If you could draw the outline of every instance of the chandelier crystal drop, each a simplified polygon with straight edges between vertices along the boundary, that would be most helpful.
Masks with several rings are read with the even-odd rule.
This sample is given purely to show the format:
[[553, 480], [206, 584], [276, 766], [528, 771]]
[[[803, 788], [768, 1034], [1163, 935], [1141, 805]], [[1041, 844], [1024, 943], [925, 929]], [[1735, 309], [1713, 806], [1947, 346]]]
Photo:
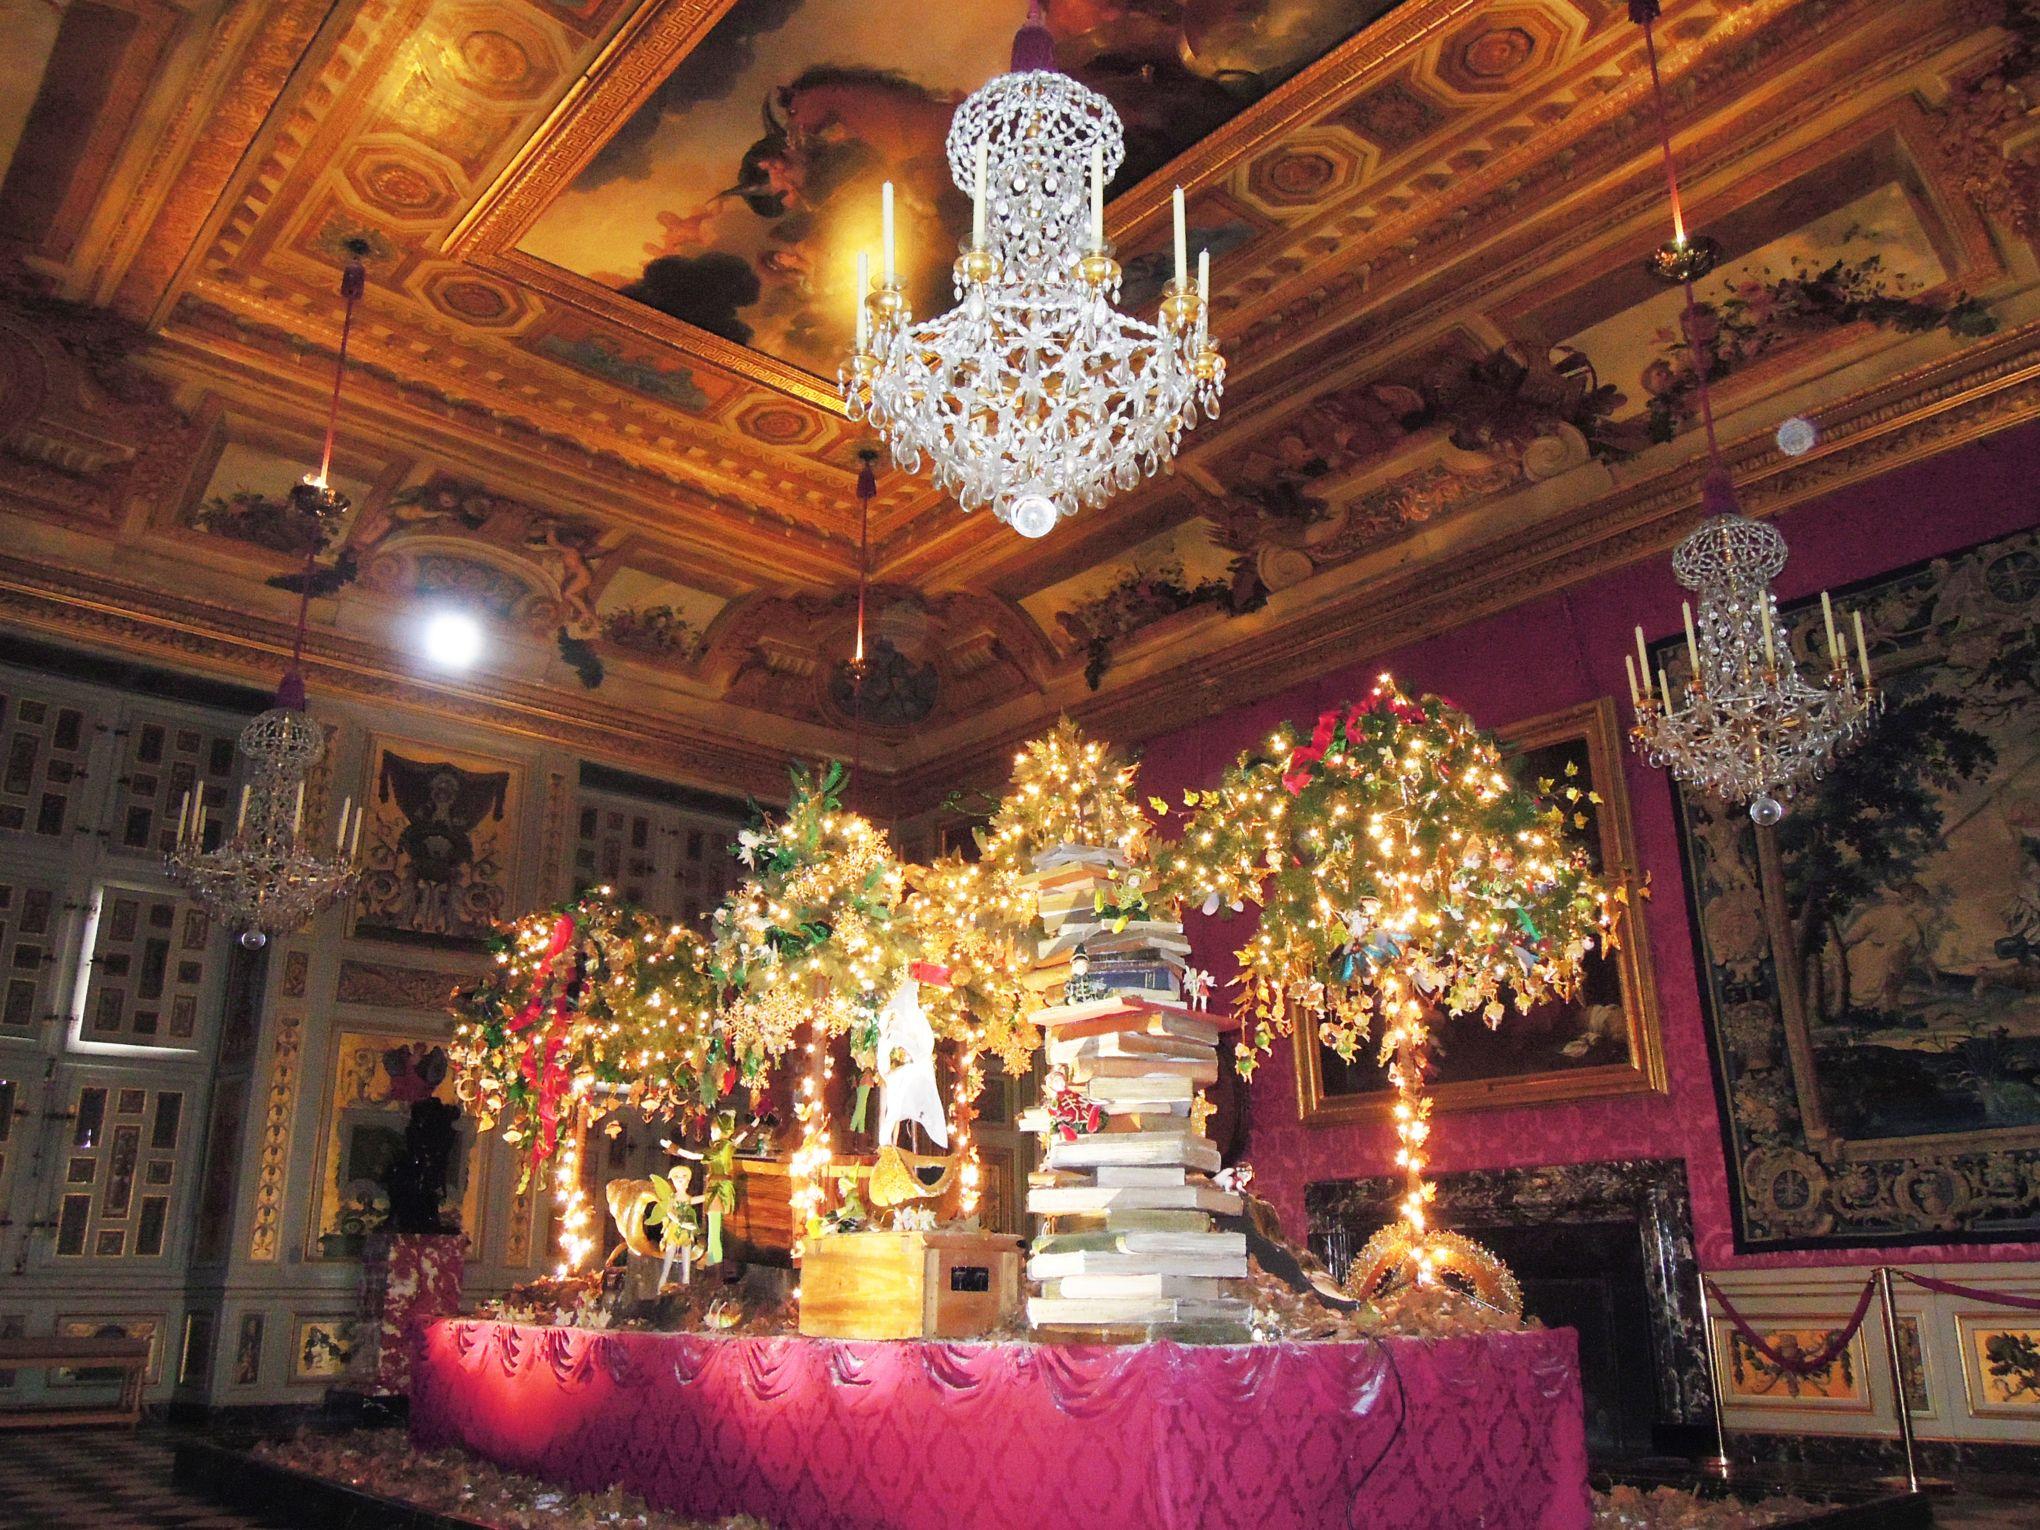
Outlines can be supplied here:
[[1683, 326], [1693, 363], [1708, 460], [1701, 498], [1709, 517], [1674, 551], [1673, 572], [1699, 603], [1683, 605], [1688, 669], [1687, 685], [1680, 696], [1662, 666], [1652, 673], [1641, 626], [1636, 629], [1636, 655], [1624, 659], [1635, 717], [1631, 740], [1651, 765], [1724, 800], [1746, 803], [1751, 819], [1760, 826], [1776, 825], [1794, 793], [1823, 774], [1837, 752], [1862, 736], [1882, 702], [1874, 686], [1860, 611], [1852, 616], [1854, 653], [1827, 594], [1822, 594], [1826, 670], [1814, 684], [1802, 677], [1770, 583], [1787, 561], [1786, 543], [1776, 527], [1744, 517], [1719, 449], [1708, 382], [1716, 327], [1695, 301], [1694, 283], [1714, 267], [1719, 247], [1685, 230], [1654, 36], [1660, 0], [1630, 0], [1630, 14], [1644, 32], [1676, 236], [1653, 252], [1646, 268], [1685, 291]]
[[1121, 271], [1103, 237], [1103, 189], [1125, 159], [1122, 123], [1109, 101], [1056, 69], [1038, 2], [1015, 40], [1012, 71], [989, 82], [958, 106], [946, 142], [954, 183], [974, 200], [974, 231], [954, 265], [955, 308], [926, 321], [913, 318], [893, 258], [890, 185], [886, 189], [884, 259], [876, 274], [861, 259], [856, 347], [838, 375], [850, 419], [875, 426], [904, 470], [928, 472], [966, 511], [986, 507], [1026, 537], [1041, 537], [1081, 507], [1094, 507], [1167, 467], [1185, 429], [1218, 413], [1225, 364], [1208, 336], [1209, 259], [1201, 255], [1195, 282], [1187, 271], [1182, 193], [1175, 192], [1175, 271], [1153, 323], [1118, 311]]
[[173, 847], [165, 856], [165, 872], [215, 918], [237, 932], [242, 946], [259, 949], [272, 937], [295, 933], [349, 892], [356, 881], [363, 810], [348, 799], [341, 805], [330, 852], [305, 832], [306, 786], [325, 753], [324, 734], [307, 715], [302, 660], [318, 554], [330, 525], [349, 508], [348, 498], [330, 485], [329, 477], [354, 307], [366, 286], [359, 248], [343, 275], [341, 290], [345, 310], [320, 468], [293, 487], [289, 501], [303, 519], [308, 551], [298, 579], [299, 602], [291, 660], [271, 706], [249, 722], [237, 739], [246, 774], [229, 833], [206, 800], [203, 782], [182, 800]]

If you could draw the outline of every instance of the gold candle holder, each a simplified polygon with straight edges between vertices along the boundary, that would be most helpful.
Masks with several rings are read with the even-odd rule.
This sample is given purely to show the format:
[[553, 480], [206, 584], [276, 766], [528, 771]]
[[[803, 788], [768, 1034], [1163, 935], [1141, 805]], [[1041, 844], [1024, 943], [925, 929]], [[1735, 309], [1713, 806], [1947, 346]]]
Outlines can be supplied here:
[[1105, 248], [1093, 250], [1080, 258], [1075, 269], [1079, 279], [1094, 290], [1104, 290], [1116, 288], [1121, 278], [1121, 267]]
[[959, 287], [984, 285], [996, 280], [1003, 268], [997, 256], [985, 248], [971, 248], [963, 251], [953, 265], [954, 278]]
[[902, 281], [896, 276], [889, 281], [883, 280], [876, 283], [865, 301], [875, 325], [904, 324], [911, 316]]
[[1164, 289], [1164, 297], [1160, 309], [1160, 316], [1163, 327], [1179, 333], [1193, 329], [1203, 318], [1205, 305], [1193, 286], [1184, 282], [1170, 281]]

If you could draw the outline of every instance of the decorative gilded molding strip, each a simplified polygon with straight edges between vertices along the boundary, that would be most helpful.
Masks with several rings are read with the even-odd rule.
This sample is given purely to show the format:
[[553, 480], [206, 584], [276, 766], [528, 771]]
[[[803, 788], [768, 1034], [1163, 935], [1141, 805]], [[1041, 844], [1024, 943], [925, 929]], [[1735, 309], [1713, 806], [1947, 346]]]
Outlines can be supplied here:
[[335, 990], [337, 1002], [382, 1008], [443, 1013], [454, 988], [473, 977], [471, 973], [376, 962], [342, 960]]
[[296, 1012], [279, 1012], [270, 1087], [265, 1107], [249, 1258], [258, 1262], [276, 1262], [280, 1245], [281, 1221], [292, 1120], [295, 1111], [302, 1060], [303, 1017]]

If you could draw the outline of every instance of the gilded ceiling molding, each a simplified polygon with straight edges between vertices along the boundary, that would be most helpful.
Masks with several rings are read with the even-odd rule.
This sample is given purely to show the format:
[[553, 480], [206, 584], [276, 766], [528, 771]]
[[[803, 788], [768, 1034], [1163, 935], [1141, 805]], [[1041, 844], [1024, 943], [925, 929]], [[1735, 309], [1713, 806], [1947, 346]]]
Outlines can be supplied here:
[[[1691, 463], [1681, 463], [1602, 497], [1562, 520], [1504, 543], [1478, 546], [1388, 579], [1364, 580], [1285, 623], [1278, 616], [1246, 642], [1148, 667], [1137, 680], [1086, 701], [1072, 687], [1062, 700], [1089, 727], [1128, 744], [1269, 695], [1303, 681], [1450, 630], [1667, 550], [1697, 523], [1700, 513]], [[1852, 405], [1822, 410], [1822, 447], [1799, 460], [1781, 458], [1767, 435], [1736, 442], [1726, 453], [1748, 513], [1767, 516], [2040, 417], [2040, 320], [1896, 379]], [[956, 730], [917, 741], [929, 747], [895, 773], [894, 812], [905, 817], [928, 812], [958, 785], [999, 778], [1012, 748], [1040, 725], [1041, 717], [1005, 718], [995, 734], [970, 737]]]
[[[477, 680], [459, 684], [426, 681], [400, 672], [381, 648], [329, 633], [318, 637], [305, 659], [311, 691], [384, 707], [396, 706], [442, 718], [457, 718], [509, 735], [653, 768], [662, 777], [708, 788], [771, 795], [783, 789], [785, 759], [826, 749], [828, 735], [810, 725], [755, 713], [734, 715], [725, 705], [704, 700], [683, 712], [670, 696], [656, 708], [597, 702], [557, 686], [517, 680]], [[271, 675], [288, 646], [283, 626], [149, 589], [0, 553], [0, 617], [55, 636], [246, 676]], [[874, 750], [873, 769], [886, 768], [886, 750]]]
[[[365, 361], [354, 376], [356, 407], [393, 413], [444, 440], [427, 442], [434, 453], [457, 461], [474, 455], [476, 441], [496, 441], [518, 454], [629, 495], [633, 526], [659, 543], [774, 575], [833, 585], [854, 574], [854, 536], [849, 528], [850, 478], [845, 476], [841, 503], [832, 503], [829, 525], [761, 501], [758, 464], [683, 448], [679, 463], [669, 468], [655, 461], [640, 442], [635, 456], [591, 438], [595, 433], [527, 411], [511, 415]], [[160, 354], [167, 369], [229, 380], [232, 386], [275, 390], [275, 366], [299, 370], [304, 347], [283, 332], [250, 326], [225, 309], [186, 302]], [[693, 537], [681, 534], [690, 524], [701, 528]], [[675, 516], [681, 505], [696, 514]], [[738, 531], [747, 521], [759, 529]], [[576, 498], [592, 497], [585, 487]]]

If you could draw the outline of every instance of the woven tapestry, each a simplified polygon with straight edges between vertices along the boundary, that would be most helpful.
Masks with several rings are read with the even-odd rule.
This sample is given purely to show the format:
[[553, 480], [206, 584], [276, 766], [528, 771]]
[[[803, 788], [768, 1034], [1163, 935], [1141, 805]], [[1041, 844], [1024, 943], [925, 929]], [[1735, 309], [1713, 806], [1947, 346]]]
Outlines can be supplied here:
[[[1886, 704], [1871, 731], [1795, 802], [1776, 829], [1756, 829], [1742, 809], [1680, 792], [1682, 850], [1724, 1127], [1739, 1247], [1750, 1250], [2040, 1238], [2040, 537], [2028, 531], [1872, 580], [1835, 598], [1862, 611]], [[1817, 603], [1786, 610], [1793, 651], [1807, 674], [1827, 664]], [[1682, 643], [1663, 645], [1666, 669], [1678, 674]]]

